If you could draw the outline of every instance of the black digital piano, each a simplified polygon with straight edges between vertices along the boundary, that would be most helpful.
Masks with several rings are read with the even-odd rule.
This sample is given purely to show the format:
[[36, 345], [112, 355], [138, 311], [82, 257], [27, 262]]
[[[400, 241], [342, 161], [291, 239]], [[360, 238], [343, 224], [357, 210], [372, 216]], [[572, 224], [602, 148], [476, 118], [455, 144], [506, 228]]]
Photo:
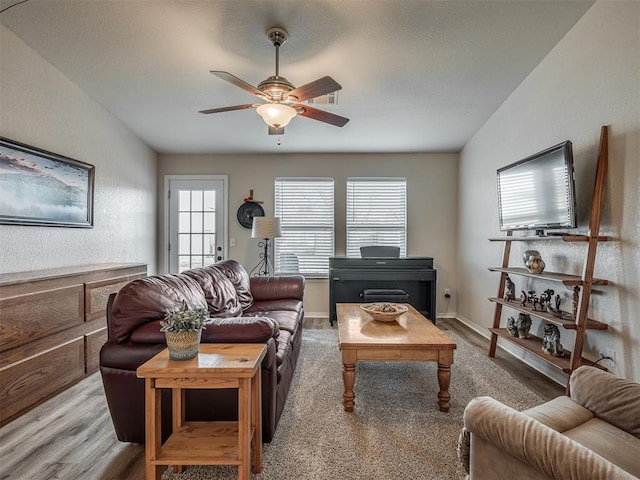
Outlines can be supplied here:
[[365, 290], [400, 290], [408, 295], [407, 302], [435, 324], [436, 320], [436, 271], [433, 267], [433, 257], [377, 258], [362, 258], [330, 257], [329, 262], [329, 313], [331, 326], [336, 319], [336, 303], [365, 303]]

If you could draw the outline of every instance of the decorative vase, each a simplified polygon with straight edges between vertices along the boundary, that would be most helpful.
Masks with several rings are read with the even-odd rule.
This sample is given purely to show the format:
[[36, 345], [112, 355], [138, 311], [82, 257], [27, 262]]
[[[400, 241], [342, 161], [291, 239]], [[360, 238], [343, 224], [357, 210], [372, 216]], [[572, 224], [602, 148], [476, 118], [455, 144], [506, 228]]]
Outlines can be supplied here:
[[165, 332], [167, 345], [169, 352], [169, 356], [171, 360], [187, 360], [196, 357], [198, 353], [202, 329], [193, 331]]
[[528, 250], [524, 252], [523, 257], [526, 268], [531, 273], [537, 274], [542, 273], [545, 267], [545, 264], [541, 257], [540, 252], [535, 250]]

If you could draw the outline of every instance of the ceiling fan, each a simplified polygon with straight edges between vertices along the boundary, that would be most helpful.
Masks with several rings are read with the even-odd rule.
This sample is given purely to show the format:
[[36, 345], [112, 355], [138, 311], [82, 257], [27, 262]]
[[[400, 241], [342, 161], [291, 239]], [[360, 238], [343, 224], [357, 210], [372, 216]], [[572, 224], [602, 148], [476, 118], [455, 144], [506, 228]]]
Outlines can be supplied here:
[[301, 86], [297, 88], [285, 78], [279, 75], [279, 48], [286, 43], [289, 34], [281, 27], [272, 27], [267, 32], [267, 37], [275, 48], [275, 75], [269, 77], [261, 82], [255, 87], [235, 76], [225, 71], [210, 71], [216, 76], [264, 100], [267, 103], [246, 104], [202, 110], [198, 113], [208, 114], [255, 108], [268, 126], [270, 135], [282, 135], [290, 120], [298, 115], [340, 127], [345, 125], [350, 119], [338, 115], [302, 104], [301, 102], [334, 92], [343, 88], [332, 77], [326, 76]]

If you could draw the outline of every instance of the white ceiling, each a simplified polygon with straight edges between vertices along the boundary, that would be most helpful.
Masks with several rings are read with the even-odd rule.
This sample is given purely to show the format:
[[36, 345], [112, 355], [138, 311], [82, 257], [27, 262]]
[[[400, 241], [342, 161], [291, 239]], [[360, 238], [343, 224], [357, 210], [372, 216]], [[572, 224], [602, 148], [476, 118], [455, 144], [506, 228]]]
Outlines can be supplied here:
[[[193, 153], [388, 152], [431, 152], [458, 151], [577, 21], [592, 4], [593, 0], [459, 0], [308, 0], [302, 1], [232, 0], [29, 0], [0, 14], [1, 22], [159, 153]], [[291, 37], [280, 51], [280, 74], [298, 86], [328, 74], [342, 85], [338, 105], [315, 105], [351, 119], [342, 129], [303, 117], [293, 118], [279, 147], [253, 109], [209, 115], [199, 114], [197, 110], [256, 102], [257, 98], [209, 73], [211, 69], [227, 71], [254, 85], [274, 74], [274, 49], [265, 36], [271, 26], [283, 26]], [[20, 0], [0, 0], [3, 9]]]

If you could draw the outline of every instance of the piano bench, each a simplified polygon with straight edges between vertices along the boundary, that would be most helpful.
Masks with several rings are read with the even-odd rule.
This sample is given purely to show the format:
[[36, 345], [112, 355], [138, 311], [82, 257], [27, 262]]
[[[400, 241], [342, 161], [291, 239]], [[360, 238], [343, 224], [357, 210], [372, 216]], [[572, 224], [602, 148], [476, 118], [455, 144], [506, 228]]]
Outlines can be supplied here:
[[404, 290], [398, 289], [364, 289], [361, 295], [365, 302], [388, 302], [409, 303], [409, 295]]

